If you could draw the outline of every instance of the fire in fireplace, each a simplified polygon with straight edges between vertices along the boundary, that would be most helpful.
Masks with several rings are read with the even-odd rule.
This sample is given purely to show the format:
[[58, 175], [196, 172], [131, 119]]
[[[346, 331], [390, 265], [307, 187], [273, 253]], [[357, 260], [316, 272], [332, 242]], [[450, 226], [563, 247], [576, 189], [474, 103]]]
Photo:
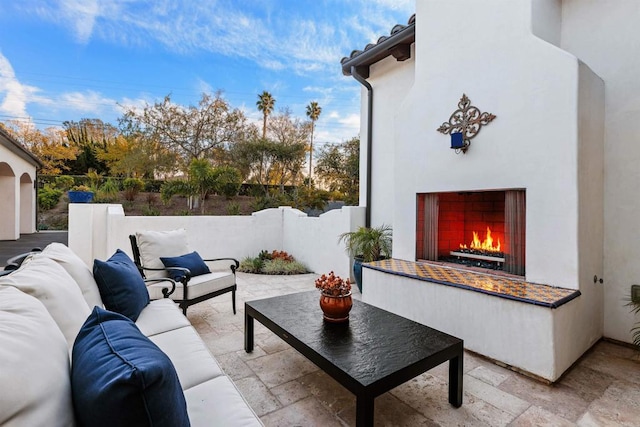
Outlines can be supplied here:
[[479, 233], [473, 230], [473, 239], [469, 245], [464, 244], [460, 243], [460, 250], [469, 250], [470, 253], [478, 253], [482, 254], [491, 253], [501, 253], [501, 244], [499, 238], [495, 247], [493, 243], [495, 241], [492, 237], [490, 228], [487, 225], [486, 231], [486, 235], [485, 239], [481, 241], [479, 237]]
[[416, 259], [436, 260], [499, 270], [504, 270], [513, 274], [524, 275], [525, 269], [525, 190], [520, 190], [486, 191], [435, 193], [422, 193], [417, 195], [417, 205]]

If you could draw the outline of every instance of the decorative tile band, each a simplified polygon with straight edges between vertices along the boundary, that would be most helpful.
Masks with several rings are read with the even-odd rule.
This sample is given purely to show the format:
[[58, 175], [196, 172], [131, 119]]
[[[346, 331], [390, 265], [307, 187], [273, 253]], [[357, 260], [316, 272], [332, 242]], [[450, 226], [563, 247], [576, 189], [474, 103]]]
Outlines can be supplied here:
[[416, 262], [397, 259], [387, 259], [370, 263], [363, 264], [363, 267], [387, 273], [469, 290], [527, 303], [553, 308], [557, 308], [582, 294], [578, 290], [555, 287], [548, 285], [531, 283], [511, 278], [469, 271], [422, 262]]

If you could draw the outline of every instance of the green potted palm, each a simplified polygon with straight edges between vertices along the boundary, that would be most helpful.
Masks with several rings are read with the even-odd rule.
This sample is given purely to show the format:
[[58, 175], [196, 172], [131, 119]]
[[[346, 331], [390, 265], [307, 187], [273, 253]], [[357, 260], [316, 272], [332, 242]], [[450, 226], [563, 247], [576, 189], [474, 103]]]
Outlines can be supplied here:
[[358, 230], [344, 233], [339, 236], [339, 241], [345, 243], [346, 250], [350, 256], [354, 258], [354, 264], [353, 268], [355, 280], [359, 290], [362, 291], [362, 263], [371, 262], [391, 257], [392, 245], [392, 230], [391, 226], [383, 224], [381, 226], [372, 228], [366, 227], [359, 227]]

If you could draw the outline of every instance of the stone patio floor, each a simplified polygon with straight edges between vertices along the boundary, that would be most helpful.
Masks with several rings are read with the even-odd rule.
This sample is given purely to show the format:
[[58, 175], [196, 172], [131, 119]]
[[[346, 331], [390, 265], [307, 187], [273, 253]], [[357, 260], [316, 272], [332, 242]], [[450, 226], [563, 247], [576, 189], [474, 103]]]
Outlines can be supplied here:
[[[494, 364], [469, 352], [465, 352], [464, 367], [464, 395], [462, 408], [456, 409], [447, 402], [448, 364], [444, 364], [376, 398], [375, 425], [386, 426], [640, 426], [640, 355], [632, 349], [601, 340], [556, 384], [549, 386]], [[266, 426], [355, 426], [355, 399], [353, 395], [266, 328], [255, 321], [255, 349], [250, 355], [244, 352], [244, 301], [310, 290], [317, 275], [269, 276], [238, 273], [238, 313], [234, 316], [231, 309], [231, 295], [227, 294], [189, 308], [188, 317], [224, 370], [233, 380], [255, 412]], [[356, 288], [354, 298], [361, 297]]]

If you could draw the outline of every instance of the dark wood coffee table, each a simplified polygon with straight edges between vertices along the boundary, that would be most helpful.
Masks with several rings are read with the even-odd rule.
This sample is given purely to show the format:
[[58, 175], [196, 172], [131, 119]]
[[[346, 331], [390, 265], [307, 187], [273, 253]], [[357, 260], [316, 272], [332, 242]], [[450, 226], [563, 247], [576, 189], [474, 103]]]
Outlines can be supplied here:
[[463, 340], [396, 315], [368, 304], [354, 300], [348, 323], [334, 324], [323, 321], [318, 291], [311, 291], [246, 302], [245, 307], [245, 350], [250, 353], [254, 347], [254, 318], [259, 321], [350, 391], [356, 395], [356, 425], [361, 426], [373, 426], [374, 398], [444, 362], [449, 360], [449, 403], [458, 408], [462, 403], [463, 377]]

